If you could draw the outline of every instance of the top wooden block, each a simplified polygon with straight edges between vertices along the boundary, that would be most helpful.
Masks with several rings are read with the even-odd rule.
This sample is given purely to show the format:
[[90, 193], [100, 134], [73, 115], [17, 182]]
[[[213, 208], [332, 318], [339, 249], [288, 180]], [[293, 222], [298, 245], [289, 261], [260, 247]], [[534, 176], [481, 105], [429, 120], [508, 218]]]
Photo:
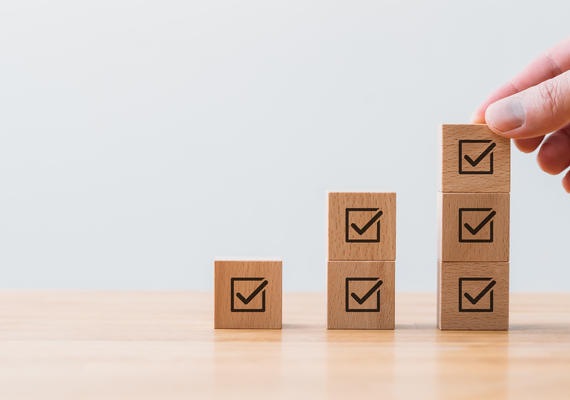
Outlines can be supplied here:
[[441, 130], [441, 165], [442, 169], [441, 192], [460, 192], [464, 193], [483, 192], [510, 192], [510, 140], [494, 134], [486, 125], [478, 124], [466, 125], [442, 125]]
[[396, 193], [329, 193], [328, 242], [328, 258], [332, 261], [394, 261], [396, 256]]

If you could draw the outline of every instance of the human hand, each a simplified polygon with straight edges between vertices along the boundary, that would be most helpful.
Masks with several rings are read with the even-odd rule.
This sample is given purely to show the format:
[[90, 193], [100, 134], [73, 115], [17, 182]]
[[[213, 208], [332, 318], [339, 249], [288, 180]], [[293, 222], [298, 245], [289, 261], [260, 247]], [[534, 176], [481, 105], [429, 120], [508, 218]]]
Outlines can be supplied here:
[[[517, 148], [523, 152], [530, 153], [540, 146], [537, 158], [538, 163], [542, 170], [552, 175], [561, 174], [570, 164], [570, 37], [569, 37], [533, 61], [510, 81], [491, 94], [478, 108], [471, 119], [475, 123], [487, 123], [490, 129], [501, 136], [513, 139]], [[562, 180], [562, 184], [566, 191], [570, 194], [570, 171], [568, 171]]]

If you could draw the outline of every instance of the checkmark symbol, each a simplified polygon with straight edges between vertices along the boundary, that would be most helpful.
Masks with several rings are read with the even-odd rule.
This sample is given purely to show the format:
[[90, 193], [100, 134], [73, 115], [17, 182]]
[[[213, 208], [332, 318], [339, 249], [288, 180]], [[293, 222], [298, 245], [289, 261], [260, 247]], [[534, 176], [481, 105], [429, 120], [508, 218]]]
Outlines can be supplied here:
[[354, 223], [351, 224], [351, 227], [360, 235], [364, 234], [382, 215], [383, 213], [384, 212], [380, 211], [374, 215], [371, 220], [370, 220], [361, 228], [360, 228]]
[[465, 155], [464, 158], [471, 166], [476, 167], [492, 150], [496, 147], [496, 143], [493, 143], [489, 146], [474, 160], [468, 155]]
[[268, 281], [264, 280], [247, 298], [240, 293], [240, 292], [236, 293], [236, 297], [240, 299], [243, 303], [247, 305], [249, 303], [268, 285]]
[[496, 211], [492, 211], [481, 223], [474, 228], [469, 225], [468, 223], [464, 223], [464, 227], [473, 235], [475, 235], [496, 215]]
[[480, 301], [496, 284], [496, 280], [492, 280], [476, 297], [473, 298], [469, 293], [465, 292], [464, 294], [465, 298], [474, 305]]
[[362, 298], [358, 297], [355, 293], [351, 293], [351, 297], [359, 304], [361, 305], [382, 285], [383, 281], [379, 280]]

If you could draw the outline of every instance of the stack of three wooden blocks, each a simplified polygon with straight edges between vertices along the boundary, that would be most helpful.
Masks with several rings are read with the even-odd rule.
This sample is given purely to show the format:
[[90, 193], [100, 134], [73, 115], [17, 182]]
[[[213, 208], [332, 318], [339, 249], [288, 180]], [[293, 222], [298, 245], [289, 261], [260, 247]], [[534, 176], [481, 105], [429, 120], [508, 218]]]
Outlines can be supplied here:
[[441, 190], [439, 197], [440, 227], [439, 232], [438, 291], [438, 324], [440, 329], [469, 330], [508, 330], [509, 312], [509, 223], [510, 201], [510, 140], [495, 135], [486, 125], [443, 125], [441, 133]]

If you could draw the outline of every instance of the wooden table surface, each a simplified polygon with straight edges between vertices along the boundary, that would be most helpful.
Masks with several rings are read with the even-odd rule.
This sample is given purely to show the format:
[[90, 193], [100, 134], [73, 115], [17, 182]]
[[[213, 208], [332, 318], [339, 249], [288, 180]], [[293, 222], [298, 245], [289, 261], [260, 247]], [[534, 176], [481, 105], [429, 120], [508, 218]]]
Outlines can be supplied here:
[[451, 398], [455, 399], [512, 398], [570, 398], [570, 294], [511, 294], [511, 330], [507, 332], [441, 332], [435, 328], [435, 294], [396, 294], [396, 331], [326, 331], [325, 326], [325, 295], [285, 293], [282, 330], [213, 330], [213, 295], [209, 293], [183, 292], [34, 292], [0, 291], [0, 399], [157, 399], [246, 398], [250, 399], [339, 398]]

